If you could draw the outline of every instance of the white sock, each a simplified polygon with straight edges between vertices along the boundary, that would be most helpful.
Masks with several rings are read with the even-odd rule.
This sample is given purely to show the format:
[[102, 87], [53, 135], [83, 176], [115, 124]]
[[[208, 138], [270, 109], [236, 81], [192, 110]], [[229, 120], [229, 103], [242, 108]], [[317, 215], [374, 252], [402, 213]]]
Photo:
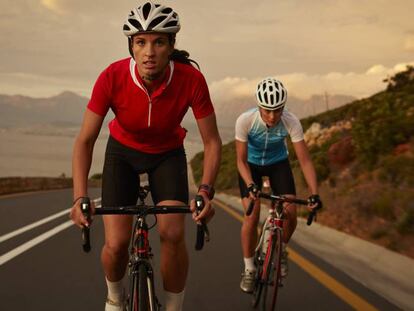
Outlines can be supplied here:
[[247, 270], [251, 272], [254, 271], [256, 271], [256, 267], [254, 263], [254, 257], [249, 257], [251, 258], [244, 258], [245, 270]]
[[124, 293], [123, 288], [123, 279], [122, 279], [118, 281], [112, 282], [106, 278], [105, 277], [108, 291], [108, 293], [107, 297], [112, 301], [118, 303], [122, 302]]
[[179, 293], [175, 293], [171, 292], [165, 290], [165, 303], [166, 311], [182, 311], [185, 289]]

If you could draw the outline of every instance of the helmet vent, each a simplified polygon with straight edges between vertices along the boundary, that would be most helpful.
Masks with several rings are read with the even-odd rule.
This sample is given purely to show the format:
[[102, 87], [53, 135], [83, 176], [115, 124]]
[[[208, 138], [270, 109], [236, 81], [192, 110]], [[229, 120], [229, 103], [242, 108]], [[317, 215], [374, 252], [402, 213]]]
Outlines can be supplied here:
[[139, 29], [141, 32], [143, 29], [143, 28], [139, 21], [138, 21], [135, 19], [129, 19], [129, 21], [128, 19], [129, 23], [137, 29]]
[[166, 27], [164, 28], [171, 27], [177, 26], [177, 22], [175, 21], [171, 21], [167, 23], [163, 26]]
[[160, 16], [158, 17], [151, 21], [152, 22], [148, 25], [148, 29], [152, 29], [162, 22], [163, 21], [165, 20], [165, 16]]
[[163, 8], [162, 13], [167, 14], [168, 14], [172, 12], [172, 8], [168, 7], [164, 9]]
[[142, 9], [144, 18], [145, 20], [147, 19], [149, 14], [151, 10], [151, 3], [147, 2], [148, 3], [145, 3]]
[[259, 101], [262, 102], [263, 101], [262, 98], [261, 93], [258, 93]]

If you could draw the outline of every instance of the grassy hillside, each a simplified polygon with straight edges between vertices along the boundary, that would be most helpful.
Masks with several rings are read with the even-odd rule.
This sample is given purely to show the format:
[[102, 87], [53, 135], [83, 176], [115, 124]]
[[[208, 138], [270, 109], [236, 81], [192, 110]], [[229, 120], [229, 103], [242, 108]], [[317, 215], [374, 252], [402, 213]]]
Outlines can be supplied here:
[[[414, 67], [407, 67], [406, 71], [402, 72], [387, 80], [387, 86], [385, 90], [368, 98], [356, 101], [336, 109], [301, 120], [311, 155], [317, 170], [321, 195], [325, 203], [325, 208], [318, 220], [322, 223], [364, 238], [414, 257]], [[233, 191], [237, 186], [237, 174], [234, 141], [223, 146], [223, 159], [215, 188], [222, 191]], [[298, 196], [306, 197], [308, 195], [303, 177], [291, 146], [289, 145], [291, 161], [298, 190]], [[203, 154], [197, 154], [191, 162], [196, 182], [200, 180]]]

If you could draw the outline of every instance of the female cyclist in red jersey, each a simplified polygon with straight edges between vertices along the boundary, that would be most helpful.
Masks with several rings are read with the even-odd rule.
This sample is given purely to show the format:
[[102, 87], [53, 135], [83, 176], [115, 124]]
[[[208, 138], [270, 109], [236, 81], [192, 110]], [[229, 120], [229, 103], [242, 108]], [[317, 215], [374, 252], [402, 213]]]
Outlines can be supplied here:
[[[102, 180], [102, 206], [122, 206], [136, 204], [138, 196], [139, 174], [147, 173], [154, 204], [163, 205], [188, 205], [187, 162], [183, 144], [186, 131], [180, 124], [188, 109], [192, 108], [204, 146], [204, 157], [202, 181], [198, 193], [204, 198], [205, 206], [201, 214], [192, 216], [197, 221], [208, 220], [215, 214], [210, 202], [214, 194], [213, 185], [218, 171], [221, 151], [221, 140], [217, 128], [215, 114], [206, 82], [201, 72], [192, 66], [186, 52], [174, 49], [176, 33], [180, 30], [179, 17], [173, 9], [163, 5], [147, 2], [131, 10], [123, 27], [131, 57], [114, 62], [101, 73], [96, 82], [85, 113], [81, 129], [74, 146], [73, 159], [74, 202], [71, 212], [71, 217], [77, 226], [90, 226], [80, 211], [80, 198], [88, 196], [87, 187], [88, 174], [91, 166], [93, 148], [108, 110], [112, 110], [116, 117], [109, 123], [110, 135], [106, 149]], [[184, 214], [158, 215], [158, 227], [161, 243], [161, 266], [167, 311], [181, 310], [188, 268], [188, 257], [184, 237]], [[124, 293], [121, 282], [126, 269], [133, 216], [106, 216], [104, 218], [105, 238], [101, 258], [108, 288], [108, 293], [105, 310], [124, 310]], [[191, 205], [194, 212], [194, 201]]]

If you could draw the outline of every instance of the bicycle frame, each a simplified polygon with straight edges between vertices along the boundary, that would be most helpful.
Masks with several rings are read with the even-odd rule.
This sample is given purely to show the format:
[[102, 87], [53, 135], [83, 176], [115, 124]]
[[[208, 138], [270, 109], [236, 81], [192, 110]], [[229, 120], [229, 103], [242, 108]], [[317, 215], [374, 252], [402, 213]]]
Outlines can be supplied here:
[[[145, 204], [145, 199], [149, 192], [149, 186], [140, 187], [139, 196], [139, 204], [131, 206], [105, 207], [95, 208], [95, 215], [135, 215], [133, 235], [130, 246], [130, 256], [128, 265], [130, 278], [130, 284], [129, 311], [158, 311], [161, 307], [155, 294], [154, 285], [154, 276], [151, 261], [152, 255], [148, 237], [149, 229], [145, 219], [147, 215], [152, 214], [191, 213], [189, 206], [153, 206]], [[209, 237], [207, 225], [203, 222], [197, 225], [197, 232], [195, 249], [200, 250], [203, 248], [204, 240], [208, 241]], [[89, 227], [82, 228], [83, 250], [86, 252], [90, 252]], [[90, 219], [91, 213], [89, 198], [82, 198], [81, 203], [81, 209], [84, 216]], [[203, 209], [204, 205], [203, 198], [197, 194], [195, 198], [196, 212], [198, 213]]]
[[146, 274], [147, 291], [143, 292], [148, 296], [149, 310], [154, 311], [158, 310], [161, 307], [155, 294], [154, 285], [154, 278], [153, 269], [150, 261], [153, 256], [148, 238], [148, 226], [146, 222], [145, 215], [136, 216], [133, 233], [133, 237], [131, 241], [130, 252], [130, 258], [128, 263], [130, 279], [130, 298], [129, 305], [130, 311], [134, 311], [139, 309], [134, 305], [139, 299], [136, 295], [138, 295], [137, 290], [137, 283], [140, 279], [140, 264], [145, 268]]
[[[267, 217], [263, 225], [255, 251], [255, 255], [257, 266], [255, 288], [253, 292], [253, 299], [252, 304], [255, 308], [261, 300], [262, 311], [274, 310], [276, 306], [278, 289], [279, 287], [283, 286], [281, 275], [281, 264], [284, 217], [284, 202], [295, 203], [306, 205], [307, 201], [279, 196], [264, 194], [260, 193], [258, 196], [271, 200], [272, 204]], [[269, 286], [273, 286], [273, 293], [270, 301], [266, 298]], [[246, 214], [250, 215], [254, 204], [250, 203]]]
[[[259, 293], [254, 293], [253, 306], [257, 306], [262, 297], [262, 310], [273, 310], [276, 302], [278, 287], [282, 286], [282, 280], [280, 276], [280, 262], [281, 256], [284, 218], [283, 211], [283, 202], [278, 202], [276, 207], [271, 208], [267, 217], [263, 225], [259, 240], [255, 250], [258, 268], [256, 276], [256, 291], [259, 290]], [[271, 308], [268, 308], [267, 295], [268, 287], [274, 285], [272, 300], [270, 303]]]

